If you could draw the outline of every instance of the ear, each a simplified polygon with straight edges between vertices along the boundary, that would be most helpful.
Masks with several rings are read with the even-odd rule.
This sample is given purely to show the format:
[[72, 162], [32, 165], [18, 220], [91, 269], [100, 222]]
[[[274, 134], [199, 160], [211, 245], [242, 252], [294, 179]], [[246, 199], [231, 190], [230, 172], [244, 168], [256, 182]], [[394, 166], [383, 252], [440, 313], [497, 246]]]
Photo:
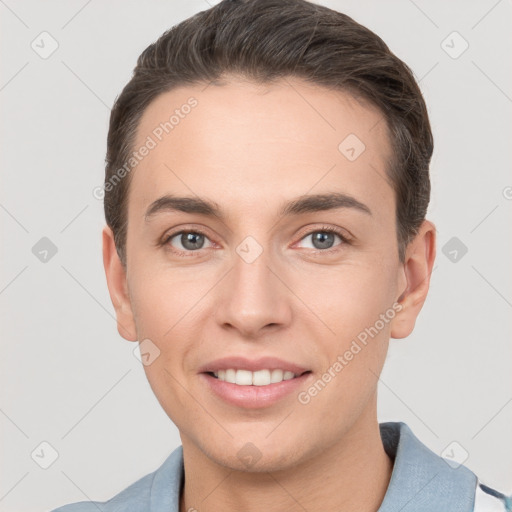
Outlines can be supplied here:
[[425, 301], [429, 289], [430, 279], [436, 253], [436, 229], [432, 222], [425, 220], [420, 227], [418, 233], [406, 248], [405, 260], [401, 269], [403, 282], [405, 282], [405, 288], [398, 299], [398, 302], [402, 307], [391, 322], [391, 338], [405, 338], [413, 331], [416, 319]]
[[118, 333], [124, 338], [129, 341], [137, 341], [137, 337], [134, 318], [128, 291], [126, 276], [126, 271], [122, 264], [117, 252], [115, 245], [113, 231], [107, 226], [105, 226], [102, 233], [103, 245], [103, 260], [110, 297], [116, 313]]

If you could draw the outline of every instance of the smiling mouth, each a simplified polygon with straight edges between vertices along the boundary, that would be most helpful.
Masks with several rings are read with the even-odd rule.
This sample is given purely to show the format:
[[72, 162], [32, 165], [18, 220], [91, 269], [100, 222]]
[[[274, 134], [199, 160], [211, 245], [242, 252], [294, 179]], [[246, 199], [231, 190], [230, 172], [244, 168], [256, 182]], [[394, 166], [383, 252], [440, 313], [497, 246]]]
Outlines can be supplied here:
[[222, 381], [241, 386], [265, 386], [296, 378], [306, 374], [311, 373], [311, 371], [306, 371], [299, 374], [296, 374], [290, 371], [279, 369], [264, 369], [252, 372], [254, 371], [239, 369], [227, 369], [225, 370], [219, 370], [215, 372], [205, 372], [210, 376]]

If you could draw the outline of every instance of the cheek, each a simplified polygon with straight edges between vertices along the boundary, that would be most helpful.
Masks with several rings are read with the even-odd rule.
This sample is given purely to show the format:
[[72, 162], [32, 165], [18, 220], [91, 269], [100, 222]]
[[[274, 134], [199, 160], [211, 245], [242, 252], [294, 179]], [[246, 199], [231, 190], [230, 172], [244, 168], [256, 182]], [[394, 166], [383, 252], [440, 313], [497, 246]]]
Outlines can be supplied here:
[[[182, 381], [188, 355], [194, 341], [198, 339], [196, 316], [201, 313], [201, 307], [197, 304], [200, 297], [206, 293], [207, 287], [197, 283], [189, 278], [185, 279], [176, 272], [146, 272], [130, 276], [131, 303], [142, 355], [145, 349], [149, 352], [150, 364], [144, 363], [144, 369], [149, 382], [158, 400], [171, 399], [176, 394], [170, 393], [168, 397], [163, 396], [171, 389], [177, 389]], [[194, 285], [190, 286], [191, 281]]]
[[298, 398], [306, 418], [311, 418], [311, 423], [320, 416], [327, 429], [335, 433], [356, 421], [376, 392], [378, 379], [387, 355], [391, 315], [382, 320], [380, 315], [392, 310], [385, 308], [386, 300], [376, 294], [354, 293], [331, 302], [328, 314], [324, 311], [326, 324], [327, 322], [337, 335], [317, 337], [318, 352], [321, 356], [323, 364], [310, 386], [304, 389]]
[[[329, 416], [336, 413], [335, 409], [346, 415], [358, 414], [374, 392], [387, 352], [391, 321], [396, 313], [393, 307], [393, 269], [388, 265], [374, 263], [352, 262], [332, 272], [325, 272], [315, 276], [314, 280], [308, 280], [309, 298], [314, 297], [315, 304], [310, 304], [312, 310], [316, 312], [323, 323], [315, 322], [316, 337], [317, 352], [320, 356], [323, 364], [315, 386], [305, 390], [304, 401], [311, 399], [312, 408], [324, 409]], [[325, 331], [324, 325], [328, 326], [330, 332], [326, 335], [320, 335], [320, 330]], [[339, 404], [339, 408], [329, 408], [332, 403]], [[332, 421], [337, 424], [340, 420], [333, 417]]]
[[337, 268], [324, 268], [313, 274], [302, 274], [302, 284], [296, 283], [297, 295], [307, 298], [304, 303], [310, 311], [317, 313], [318, 317], [329, 330], [331, 335], [319, 339], [326, 339], [332, 345], [332, 339], [338, 340], [338, 345], [342, 346], [366, 328], [372, 327], [387, 310], [392, 309], [396, 285], [393, 279], [394, 271], [392, 267], [383, 263], [371, 262], [352, 262], [345, 263]]
[[138, 336], [158, 340], [163, 340], [173, 336], [173, 331], [198, 299], [202, 291], [199, 282], [188, 279], [184, 282], [176, 272], [154, 270], [153, 272], [146, 272], [132, 275], [130, 285], [132, 310], [137, 328]]

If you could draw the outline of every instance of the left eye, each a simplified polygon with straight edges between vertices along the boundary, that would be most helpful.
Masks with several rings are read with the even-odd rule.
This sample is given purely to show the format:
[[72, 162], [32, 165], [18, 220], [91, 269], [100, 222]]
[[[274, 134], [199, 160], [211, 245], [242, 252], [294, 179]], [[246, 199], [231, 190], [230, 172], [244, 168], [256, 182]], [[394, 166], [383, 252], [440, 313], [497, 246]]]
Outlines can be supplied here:
[[[179, 250], [190, 251], [194, 251], [199, 250], [204, 248], [204, 242], [209, 239], [203, 234], [198, 232], [190, 231], [182, 231], [182, 232], [172, 235], [168, 238], [167, 242]], [[175, 238], [181, 245], [181, 247], [175, 247], [172, 242]]]
[[334, 232], [326, 230], [319, 230], [310, 233], [301, 239], [306, 241], [309, 237], [313, 246], [308, 248], [318, 249], [316, 250], [328, 249], [332, 248], [336, 237], [342, 241], [340, 242], [344, 242], [342, 236]]

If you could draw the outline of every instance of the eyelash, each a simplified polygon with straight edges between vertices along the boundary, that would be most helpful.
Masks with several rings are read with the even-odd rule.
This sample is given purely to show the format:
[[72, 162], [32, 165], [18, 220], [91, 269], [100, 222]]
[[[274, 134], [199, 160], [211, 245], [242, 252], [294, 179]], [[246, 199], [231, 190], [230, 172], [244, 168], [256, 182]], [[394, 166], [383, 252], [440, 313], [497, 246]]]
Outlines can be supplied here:
[[[340, 246], [346, 245], [350, 245], [351, 241], [340, 229], [329, 226], [323, 226], [320, 228], [316, 228], [307, 232], [300, 237], [299, 241], [303, 240], [306, 237], [318, 232], [325, 233], [333, 233], [339, 236], [342, 242], [341, 244], [325, 250], [321, 249], [312, 250], [313, 255], [324, 254], [329, 254], [340, 249]], [[176, 249], [169, 244], [170, 240], [176, 236], [185, 233], [200, 234], [208, 238], [208, 235], [200, 229], [193, 229], [176, 231], [165, 237], [159, 245], [163, 246], [170, 247], [170, 250], [179, 256], [189, 257], [193, 257], [202, 250], [200, 249], [193, 251], [183, 251]]]

